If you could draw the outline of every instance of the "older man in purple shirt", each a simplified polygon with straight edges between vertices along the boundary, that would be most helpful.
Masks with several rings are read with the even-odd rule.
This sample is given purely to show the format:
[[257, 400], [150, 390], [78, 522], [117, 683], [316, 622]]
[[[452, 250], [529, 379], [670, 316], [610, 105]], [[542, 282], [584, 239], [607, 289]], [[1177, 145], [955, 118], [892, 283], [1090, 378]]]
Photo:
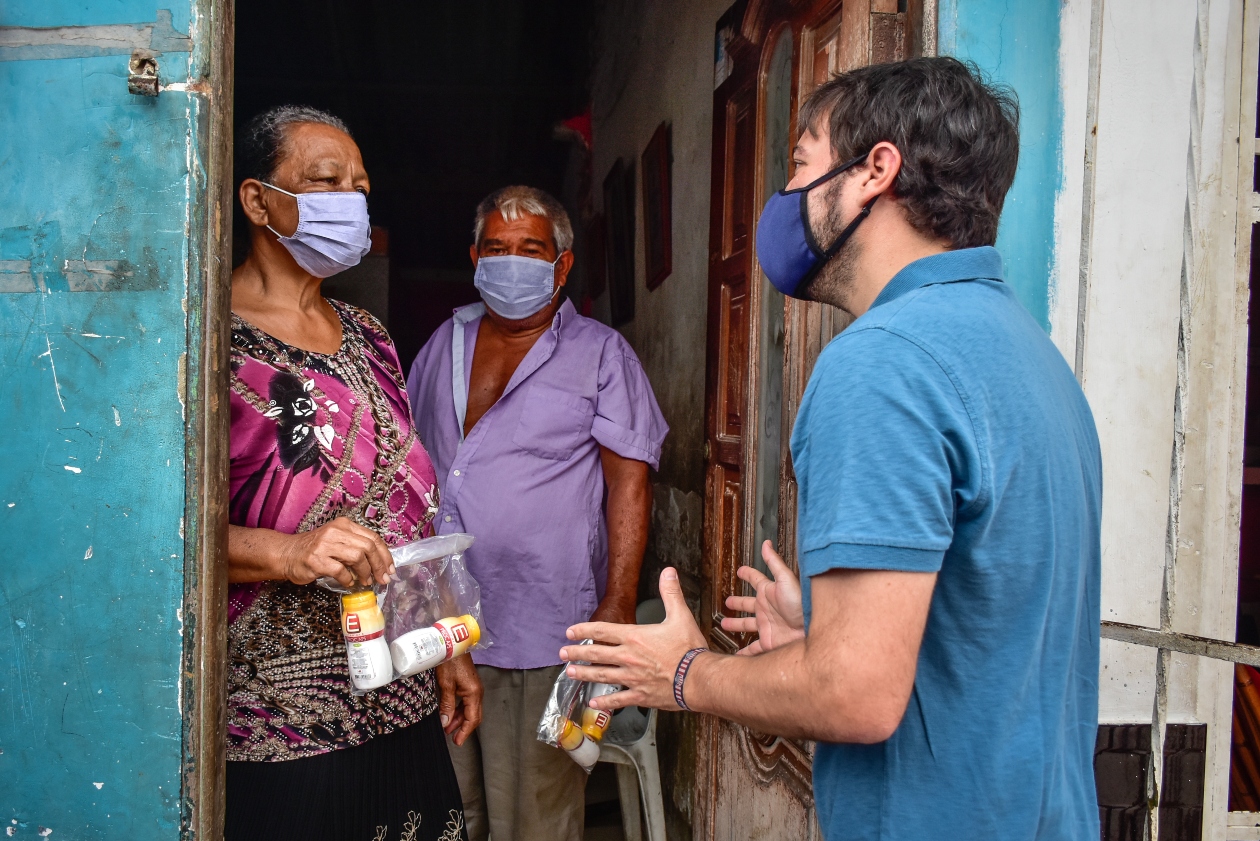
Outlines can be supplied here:
[[580, 315], [559, 295], [573, 262], [571, 225], [562, 206], [548, 194], [529, 187], [509, 187], [492, 194], [478, 206], [471, 257], [483, 303], [461, 308], [439, 328], [414, 361], [407, 384], [417, 429], [437, 468], [442, 492], [437, 522], [440, 533], [467, 532], [478, 538], [466, 558], [481, 587], [484, 624], [493, 646], [473, 654], [485, 689], [482, 728], [460, 748], [451, 744], [471, 841], [492, 837], [517, 841], [581, 841], [586, 774], [565, 754], [536, 740], [536, 727], [561, 664], [558, 654], [568, 625], [588, 620], [632, 623], [652, 504], [647, 467], [657, 468], [667, 427], [638, 358], [620, 333]]

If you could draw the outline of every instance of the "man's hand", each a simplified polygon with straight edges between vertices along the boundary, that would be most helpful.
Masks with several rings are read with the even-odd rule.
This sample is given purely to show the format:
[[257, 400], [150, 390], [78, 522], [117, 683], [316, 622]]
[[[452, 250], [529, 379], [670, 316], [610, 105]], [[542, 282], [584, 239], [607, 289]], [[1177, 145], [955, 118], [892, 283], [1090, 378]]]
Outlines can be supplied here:
[[466, 654], [447, 662], [439, 664], [436, 668], [437, 681], [440, 689], [439, 715], [444, 732], [449, 735], [457, 746], [462, 746], [482, 720], [482, 705], [483, 687], [470, 656]]
[[580, 680], [625, 686], [625, 690], [592, 700], [591, 707], [598, 709], [611, 710], [634, 705], [670, 710], [679, 710], [673, 695], [673, 678], [682, 657], [688, 650], [706, 646], [706, 642], [683, 597], [677, 573], [673, 568], [665, 568], [660, 577], [660, 595], [667, 611], [663, 623], [650, 625], [618, 625], [599, 622], [582, 623], [569, 628], [567, 635], [570, 640], [595, 639], [594, 645], [570, 645], [561, 650], [562, 661], [590, 661], [590, 666], [569, 665], [567, 675]]
[[802, 597], [799, 581], [773, 547], [772, 541], [766, 540], [762, 546], [762, 555], [774, 578], [768, 577], [753, 567], [746, 565], [739, 568], [736, 575], [754, 588], [756, 596], [731, 596], [726, 599], [726, 606], [731, 610], [754, 615], [741, 618], [722, 618], [721, 627], [728, 632], [757, 633], [758, 639], [737, 653], [744, 655], [754, 655], [780, 647], [805, 636]]

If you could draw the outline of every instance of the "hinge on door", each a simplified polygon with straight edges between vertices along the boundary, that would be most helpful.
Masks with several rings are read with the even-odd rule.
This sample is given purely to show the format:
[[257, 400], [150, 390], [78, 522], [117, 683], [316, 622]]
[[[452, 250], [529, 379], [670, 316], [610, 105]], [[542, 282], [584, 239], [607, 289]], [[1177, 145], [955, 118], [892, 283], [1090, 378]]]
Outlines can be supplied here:
[[706, 462], [710, 460], [711, 452], [711, 448], [710, 443], [707, 439], [704, 443], [703, 452], [703, 457]]

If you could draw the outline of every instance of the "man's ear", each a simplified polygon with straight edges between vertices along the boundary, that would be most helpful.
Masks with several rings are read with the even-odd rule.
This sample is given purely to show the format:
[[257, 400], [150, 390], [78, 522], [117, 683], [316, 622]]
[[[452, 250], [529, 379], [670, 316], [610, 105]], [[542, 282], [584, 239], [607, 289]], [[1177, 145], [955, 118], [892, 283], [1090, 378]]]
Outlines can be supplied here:
[[477, 244], [470, 245], [469, 251], [470, 257], [474, 268], [477, 266], [479, 257]]
[[574, 253], [570, 250], [565, 250], [560, 256], [556, 264], [555, 277], [555, 283], [557, 288], [564, 286], [566, 284], [568, 275], [574, 263]]
[[868, 157], [868, 164], [867, 180], [863, 185], [861, 202], [864, 204], [876, 196], [882, 194], [890, 197], [893, 195], [892, 186], [901, 168], [902, 156], [896, 146], [886, 141], [881, 141], [873, 147]]
[[240, 186], [238, 194], [245, 216], [253, 224], [260, 227], [269, 225], [269, 215], [263, 197], [265, 189], [260, 182], [254, 179], [245, 179]]

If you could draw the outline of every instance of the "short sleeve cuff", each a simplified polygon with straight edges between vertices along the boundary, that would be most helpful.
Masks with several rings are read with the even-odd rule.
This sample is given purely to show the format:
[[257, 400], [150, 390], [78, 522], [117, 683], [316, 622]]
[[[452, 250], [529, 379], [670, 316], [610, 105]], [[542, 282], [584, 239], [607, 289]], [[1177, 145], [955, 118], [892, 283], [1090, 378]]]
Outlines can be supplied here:
[[621, 426], [601, 416], [595, 416], [592, 427], [592, 435], [599, 444], [625, 458], [646, 462], [655, 470], [659, 468], [659, 462], [662, 442], [654, 441], [643, 434]]
[[942, 565], [945, 550], [907, 548], [867, 544], [842, 543], [838, 542], [803, 552], [802, 575], [812, 577], [837, 569], [885, 570], [915, 572], [938, 572]]

